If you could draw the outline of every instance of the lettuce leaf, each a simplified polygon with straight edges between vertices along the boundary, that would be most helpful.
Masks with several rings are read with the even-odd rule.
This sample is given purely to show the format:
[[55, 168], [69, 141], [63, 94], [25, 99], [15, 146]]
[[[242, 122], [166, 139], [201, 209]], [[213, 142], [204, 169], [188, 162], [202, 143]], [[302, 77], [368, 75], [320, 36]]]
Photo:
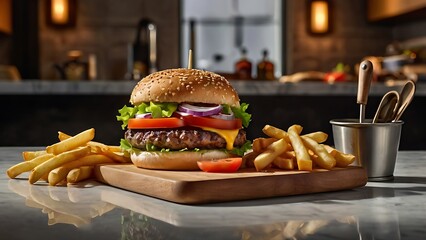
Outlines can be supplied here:
[[140, 150], [136, 148], [135, 148], [125, 139], [121, 139], [120, 142], [120, 148], [124, 151], [128, 152], [129, 153], [136, 152], [137, 154]]
[[240, 118], [244, 127], [247, 128], [251, 120], [251, 114], [247, 113], [246, 111], [249, 105], [250, 104], [245, 103], [241, 103], [240, 107], [231, 107], [232, 112], [233, 112], [235, 117]]
[[124, 107], [117, 111], [121, 114], [116, 116], [117, 121], [122, 121], [122, 125], [121, 126], [123, 130], [124, 130], [128, 123], [128, 120], [133, 117], [136, 113], [137, 112], [137, 108], [131, 107], [129, 107], [125, 105]]
[[241, 119], [244, 127], [247, 128], [251, 120], [251, 114], [250, 114], [246, 112], [248, 108], [249, 104], [245, 103], [241, 103], [240, 107], [231, 107], [231, 106], [226, 104], [222, 104], [222, 113], [225, 114], [229, 114], [233, 113], [235, 117]]
[[243, 156], [245, 152], [246, 152], [252, 149], [252, 145], [251, 141], [247, 140], [240, 148], [235, 148], [229, 151], [231, 153], [239, 156]]
[[145, 113], [150, 113], [152, 114], [152, 118], [171, 117], [172, 115], [177, 109], [178, 104], [176, 103], [156, 103], [150, 102], [150, 105], [145, 108]]
[[132, 147], [129, 142], [125, 139], [121, 139], [120, 142], [120, 148], [123, 150], [128, 151], [132, 149]]
[[155, 103], [151, 102], [149, 103], [142, 103], [134, 107], [129, 107], [125, 105], [124, 107], [119, 110], [118, 111], [120, 115], [117, 115], [117, 121], [122, 121], [122, 125], [121, 126], [123, 130], [124, 130], [128, 123], [129, 119], [134, 117], [137, 114], [151, 113], [153, 118], [170, 117], [177, 109], [178, 104], [176, 103]]

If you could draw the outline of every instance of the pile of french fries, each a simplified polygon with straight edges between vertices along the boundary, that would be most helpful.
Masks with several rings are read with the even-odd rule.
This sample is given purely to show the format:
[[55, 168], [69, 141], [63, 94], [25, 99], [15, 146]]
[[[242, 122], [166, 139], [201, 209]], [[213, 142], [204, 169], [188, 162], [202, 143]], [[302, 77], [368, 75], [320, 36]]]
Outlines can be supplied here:
[[95, 165], [109, 163], [127, 163], [131, 162], [129, 156], [125, 153], [121, 151], [120, 147], [116, 146], [110, 146], [97, 142], [92, 141], [95, 136], [95, 129], [91, 128], [74, 136], [70, 136], [60, 131], [58, 133], [59, 142], [46, 147], [45, 150], [35, 151], [27, 151], [22, 153], [24, 161], [13, 166], [8, 169], [7, 173], [10, 178], [15, 178], [19, 175], [25, 172], [30, 172], [28, 180], [32, 184], [41, 179], [46, 181], [53, 186], [59, 184], [72, 183], [76, 183], [89, 178], [93, 177], [93, 169]]
[[261, 171], [270, 167], [275, 167], [287, 170], [300, 170], [311, 171], [315, 168], [320, 168], [329, 170], [335, 167], [346, 167], [355, 161], [355, 156], [350, 154], [343, 153], [327, 145], [323, 144], [327, 139], [328, 135], [320, 131], [307, 134], [301, 135], [303, 128], [299, 125], [293, 125], [288, 128], [287, 132], [276, 127], [267, 125], [261, 130], [270, 138], [256, 138], [253, 142], [253, 151], [243, 156], [247, 167], [255, 167], [257, 171]]

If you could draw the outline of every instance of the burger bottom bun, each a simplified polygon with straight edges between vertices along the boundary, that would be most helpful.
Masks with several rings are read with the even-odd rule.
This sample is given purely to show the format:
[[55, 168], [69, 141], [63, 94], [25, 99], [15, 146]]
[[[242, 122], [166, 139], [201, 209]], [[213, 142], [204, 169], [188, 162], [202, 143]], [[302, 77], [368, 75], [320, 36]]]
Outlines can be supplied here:
[[132, 153], [130, 157], [134, 165], [138, 167], [150, 169], [171, 170], [199, 170], [197, 163], [197, 161], [204, 160], [210, 160], [227, 158], [231, 156], [231, 155], [223, 151], [217, 150], [202, 150], [197, 152], [193, 151], [173, 152], [154, 152], [142, 151], [138, 153]]

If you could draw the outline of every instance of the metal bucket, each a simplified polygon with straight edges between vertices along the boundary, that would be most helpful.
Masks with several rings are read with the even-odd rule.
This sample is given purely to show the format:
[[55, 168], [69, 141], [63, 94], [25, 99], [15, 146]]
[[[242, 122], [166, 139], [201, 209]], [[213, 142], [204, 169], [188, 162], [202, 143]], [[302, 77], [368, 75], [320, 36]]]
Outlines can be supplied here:
[[335, 148], [345, 153], [349, 153], [355, 155], [356, 159], [354, 165], [363, 166], [366, 170], [369, 181], [379, 181], [392, 180], [398, 151], [403, 121], [399, 121], [386, 123], [371, 123], [372, 121], [367, 119], [365, 123], [359, 123], [357, 119], [336, 119], [329, 121], [332, 125]]

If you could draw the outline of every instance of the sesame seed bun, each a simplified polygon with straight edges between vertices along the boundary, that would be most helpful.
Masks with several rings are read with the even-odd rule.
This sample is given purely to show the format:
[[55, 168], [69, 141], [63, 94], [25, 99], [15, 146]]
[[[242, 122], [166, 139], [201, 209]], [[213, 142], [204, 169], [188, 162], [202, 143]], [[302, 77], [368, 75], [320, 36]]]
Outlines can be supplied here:
[[178, 68], [180, 69], [169, 69], [153, 73], [139, 81], [134, 88], [130, 100], [130, 104], [137, 105], [143, 102], [174, 102], [178, 103], [187, 102], [199, 103], [222, 104], [226, 104], [238, 107], [240, 101], [237, 93], [228, 81], [223, 77], [217, 74], [207, 71], [192, 69]]

